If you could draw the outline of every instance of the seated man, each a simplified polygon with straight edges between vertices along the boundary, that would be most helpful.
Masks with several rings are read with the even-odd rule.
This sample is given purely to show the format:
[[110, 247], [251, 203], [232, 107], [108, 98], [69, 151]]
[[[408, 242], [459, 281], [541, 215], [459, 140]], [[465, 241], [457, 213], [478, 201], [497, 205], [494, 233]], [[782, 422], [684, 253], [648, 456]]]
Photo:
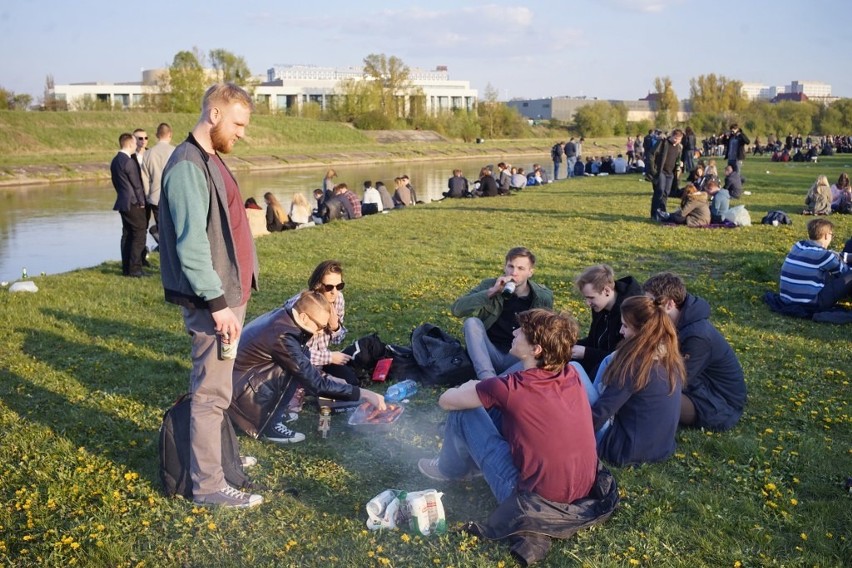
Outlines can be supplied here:
[[614, 174], [626, 174], [628, 167], [628, 161], [624, 158], [622, 154], [618, 154], [618, 155], [612, 162], [612, 169]]
[[642, 294], [641, 285], [630, 275], [615, 281], [613, 269], [605, 263], [586, 268], [576, 279], [576, 286], [593, 312], [588, 336], [578, 341], [572, 349], [572, 359], [579, 361], [588, 377], [594, 378], [601, 361], [614, 350], [622, 338], [620, 331], [621, 327], [621, 304], [628, 297]]
[[740, 173], [734, 170], [732, 166], [728, 165], [725, 169], [725, 176], [724, 189], [728, 190], [730, 198], [737, 199], [743, 195], [743, 184], [745, 180]]
[[779, 295], [782, 302], [801, 305], [814, 312], [829, 309], [842, 299], [852, 295], [852, 268], [841, 260], [838, 254], [827, 249], [833, 238], [833, 223], [826, 218], [818, 218], [810, 221], [807, 226], [809, 240], [800, 240], [792, 246], [781, 268]]
[[728, 430], [738, 422], [746, 403], [747, 391], [742, 368], [731, 346], [718, 330], [709, 322], [710, 306], [704, 299], [688, 294], [681, 278], [671, 273], [665, 272], [652, 276], [643, 286], [643, 291], [662, 304], [677, 329], [679, 342], [686, 369], [686, 379], [681, 398], [680, 424], [720, 431]]
[[[559, 536], [553, 529], [569, 521], [558, 514], [564, 504], [589, 496], [596, 484], [597, 457], [590, 407], [577, 373], [568, 363], [572, 346], [577, 337], [577, 322], [567, 313], [557, 314], [541, 309], [534, 309], [517, 314], [518, 328], [514, 330], [511, 352], [522, 364], [522, 370], [505, 376], [469, 382], [441, 394], [439, 405], [448, 412], [443, 443], [438, 458], [418, 460], [419, 471], [431, 479], [442, 481], [470, 478], [481, 472], [500, 506], [488, 522], [493, 525], [502, 516], [512, 523], [522, 521], [530, 532]], [[541, 504], [545, 503], [550, 530], [536, 531], [539, 507], [525, 507], [519, 503]], [[549, 540], [545, 539], [542, 549], [546, 552]], [[513, 547], [513, 553], [523, 555], [523, 551]]]
[[711, 178], [704, 184], [704, 190], [712, 200], [710, 204], [711, 222], [718, 224], [724, 222], [724, 217], [730, 208], [730, 194], [728, 189], [720, 188], [717, 178]]
[[551, 290], [530, 280], [534, 272], [535, 257], [531, 251], [524, 247], [516, 247], [507, 252], [502, 276], [482, 280], [479, 285], [453, 303], [451, 310], [455, 317], [471, 316], [464, 321], [465, 343], [478, 378], [482, 379], [496, 376], [505, 372], [512, 366], [518, 363], [518, 359], [509, 352], [513, 337], [512, 333], [516, 324], [516, 314], [532, 308], [553, 308], [553, 294]]
[[292, 443], [304, 440], [304, 435], [289, 429], [280, 418], [297, 388], [301, 386], [310, 391], [333, 399], [353, 401], [364, 399], [379, 409], [385, 409], [385, 403], [382, 395], [359, 387], [327, 378], [310, 362], [305, 345], [310, 338], [326, 329], [332, 316], [332, 304], [318, 292], [305, 291], [290, 308], [280, 307], [258, 317], [243, 328], [233, 371], [233, 397], [228, 413], [235, 424], [252, 437], [264, 436], [268, 440], [278, 443]]

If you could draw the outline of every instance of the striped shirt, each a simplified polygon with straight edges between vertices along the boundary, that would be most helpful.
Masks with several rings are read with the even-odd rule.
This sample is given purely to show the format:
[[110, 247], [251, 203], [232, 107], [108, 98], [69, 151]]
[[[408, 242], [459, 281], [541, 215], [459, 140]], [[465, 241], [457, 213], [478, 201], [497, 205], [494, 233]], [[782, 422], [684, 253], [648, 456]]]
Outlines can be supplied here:
[[803, 240], [794, 244], [787, 256], [781, 268], [780, 287], [779, 295], [784, 301], [801, 304], [816, 304], [818, 296], [824, 286], [826, 278], [833, 273], [847, 273], [851, 268], [842, 262], [838, 254], [828, 250], [812, 240]]
[[[311, 363], [316, 367], [320, 368], [331, 363], [331, 352], [329, 349], [329, 344], [338, 344], [342, 343], [347, 331], [343, 324], [345, 312], [345, 301], [342, 293], [338, 293], [337, 298], [333, 304], [333, 308], [336, 312], [338, 316], [340, 328], [334, 332], [324, 330], [314, 335], [306, 344], [309, 350]], [[291, 309], [298, 299], [301, 293], [287, 300], [283, 306], [287, 309]]]

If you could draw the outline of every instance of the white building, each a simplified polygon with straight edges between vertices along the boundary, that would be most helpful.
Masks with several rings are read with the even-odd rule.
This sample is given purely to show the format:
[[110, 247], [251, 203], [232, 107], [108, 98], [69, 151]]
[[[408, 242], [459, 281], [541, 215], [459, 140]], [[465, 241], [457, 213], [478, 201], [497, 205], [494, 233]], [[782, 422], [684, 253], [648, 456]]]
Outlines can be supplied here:
[[782, 94], [791, 93], [804, 94], [809, 99], [816, 99], [821, 100], [832, 99], [831, 90], [831, 85], [823, 82], [805, 81], [792, 81], [789, 85], [777, 86], [770, 86], [758, 83], [743, 83], [741, 91], [749, 100], [772, 100], [777, 96]]
[[[364, 80], [363, 69], [358, 67], [340, 68], [322, 67], [303, 65], [282, 65], [270, 68], [267, 72], [267, 81], [255, 88], [255, 95], [258, 102], [267, 105], [272, 110], [289, 110], [300, 109], [305, 103], [314, 102], [325, 110], [336, 95], [341, 95], [339, 88], [341, 81], [351, 80], [358, 81]], [[426, 110], [431, 114], [459, 109], [474, 110], [479, 92], [471, 88], [469, 81], [450, 80], [447, 67], [440, 66], [433, 70], [410, 69], [410, 78], [413, 87], [419, 88], [425, 98]]]
[[[345, 80], [364, 80], [362, 68], [333, 68], [299, 65], [274, 66], [267, 71], [267, 82], [262, 82], [254, 88], [254, 95], [257, 103], [268, 107], [271, 111], [300, 110], [304, 104], [311, 102], [319, 104], [322, 109], [326, 109], [333, 96], [340, 96], [339, 83]], [[57, 100], [65, 102], [71, 111], [89, 107], [94, 102], [111, 107], [131, 108], [143, 105], [144, 95], [156, 93], [158, 78], [165, 69], [143, 70], [142, 82], [102, 83], [95, 82], [55, 85], [52, 93]], [[469, 81], [450, 80], [446, 66], [440, 66], [433, 70], [411, 69], [410, 77], [413, 86], [419, 88], [425, 99], [427, 113], [435, 114], [441, 111], [461, 109], [472, 110], [476, 107], [478, 92], [470, 87]], [[215, 70], [208, 70], [211, 80], [215, 82]]]

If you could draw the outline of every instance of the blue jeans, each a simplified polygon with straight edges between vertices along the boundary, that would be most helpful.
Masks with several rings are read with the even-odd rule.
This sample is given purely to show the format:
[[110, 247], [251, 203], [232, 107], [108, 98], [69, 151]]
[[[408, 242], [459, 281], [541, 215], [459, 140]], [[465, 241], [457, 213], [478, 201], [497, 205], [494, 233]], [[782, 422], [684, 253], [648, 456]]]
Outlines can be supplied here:
[[466, 346], [478, 379], [490, 378], [502, 374], [509, 368], [518, 363], [518, 359], [514, 356], [499, 350], [491, 341], [488, 336], [482, 321], [478, 318], [467, 318], [463, 326]]
[[666, 206], [667, 198], [671, 190], [672, 184], [674, 179], [673, 174], [668, 174], [661, 171], [658, 176], [653, 185], [653, 195], [651, 205], [651, 218], [656, 220], [658, 216], [657, 210], [666, 211]]
[[561, 162], [557, 162], [555, 161], [553, 162], [554, 170], [554, 175], [553, 179], [558, 181], [559, 177], [559, 173], [560, 167]]
[[[581, 382], [586, 391], [590, 406], [594, 407], [595, 403], [600, 397], [606, 387], [602, 382], [602, 378], [606, 369], [614, 356], [611, 354], [604, 358], [598, 368], [594, 382], [592, 382], [580, 364], [574, 361], [569, 364], [576, 369], [580, 377]], [[612, 423], [612, 418], [605, 422], [595, 434], [598, 446]]]
[[574, 167], [577, 160], [576, 156], [567, 157], [567, 177], [574, 177]]
[[447, 419], [443, 444], [439, 457], [439, 469], [446, 476], [452, 478], [461, 478], [475, 468], [481, 470], [493, 494], [500, 504], [504, 501], [516, 490], [519, 473], [514, 463], [509, 446], [502, 434], [502, 414], [496, 408], [486, 411], [483, 407], [449, 412]]

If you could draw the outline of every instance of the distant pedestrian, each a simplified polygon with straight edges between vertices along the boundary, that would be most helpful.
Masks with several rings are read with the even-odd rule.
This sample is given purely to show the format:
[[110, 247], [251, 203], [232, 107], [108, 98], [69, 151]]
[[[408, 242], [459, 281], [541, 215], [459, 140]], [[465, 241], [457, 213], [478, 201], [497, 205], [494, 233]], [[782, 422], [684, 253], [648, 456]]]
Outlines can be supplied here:
[[147, 226], [144, 189], [138, 164], [133, 157], [135, 149], [135, 139], [131, 133], [122, 133], [119, 138], [120, 150], [113, 159], [110, 166], [111, 177], [117, 196], [113, 210], [120, 212], [122, 223], [121, 250], [122, 272], [124, 276], [143, 277], [142, 266]]
[[157, 144], [145, 153], [142, 163], [142, 180], [145, 191], [147, 222], [153, 217], [153, 224], [151, 228], [151, 234], [158, 241], [158, 232], [157, 221], [162, 179], [162, 174], [169, 159], [175, 147], [171, 144], [172, 130], [169, 124], [162, 123], [158, 126], [156, 135], [158, 140]]

